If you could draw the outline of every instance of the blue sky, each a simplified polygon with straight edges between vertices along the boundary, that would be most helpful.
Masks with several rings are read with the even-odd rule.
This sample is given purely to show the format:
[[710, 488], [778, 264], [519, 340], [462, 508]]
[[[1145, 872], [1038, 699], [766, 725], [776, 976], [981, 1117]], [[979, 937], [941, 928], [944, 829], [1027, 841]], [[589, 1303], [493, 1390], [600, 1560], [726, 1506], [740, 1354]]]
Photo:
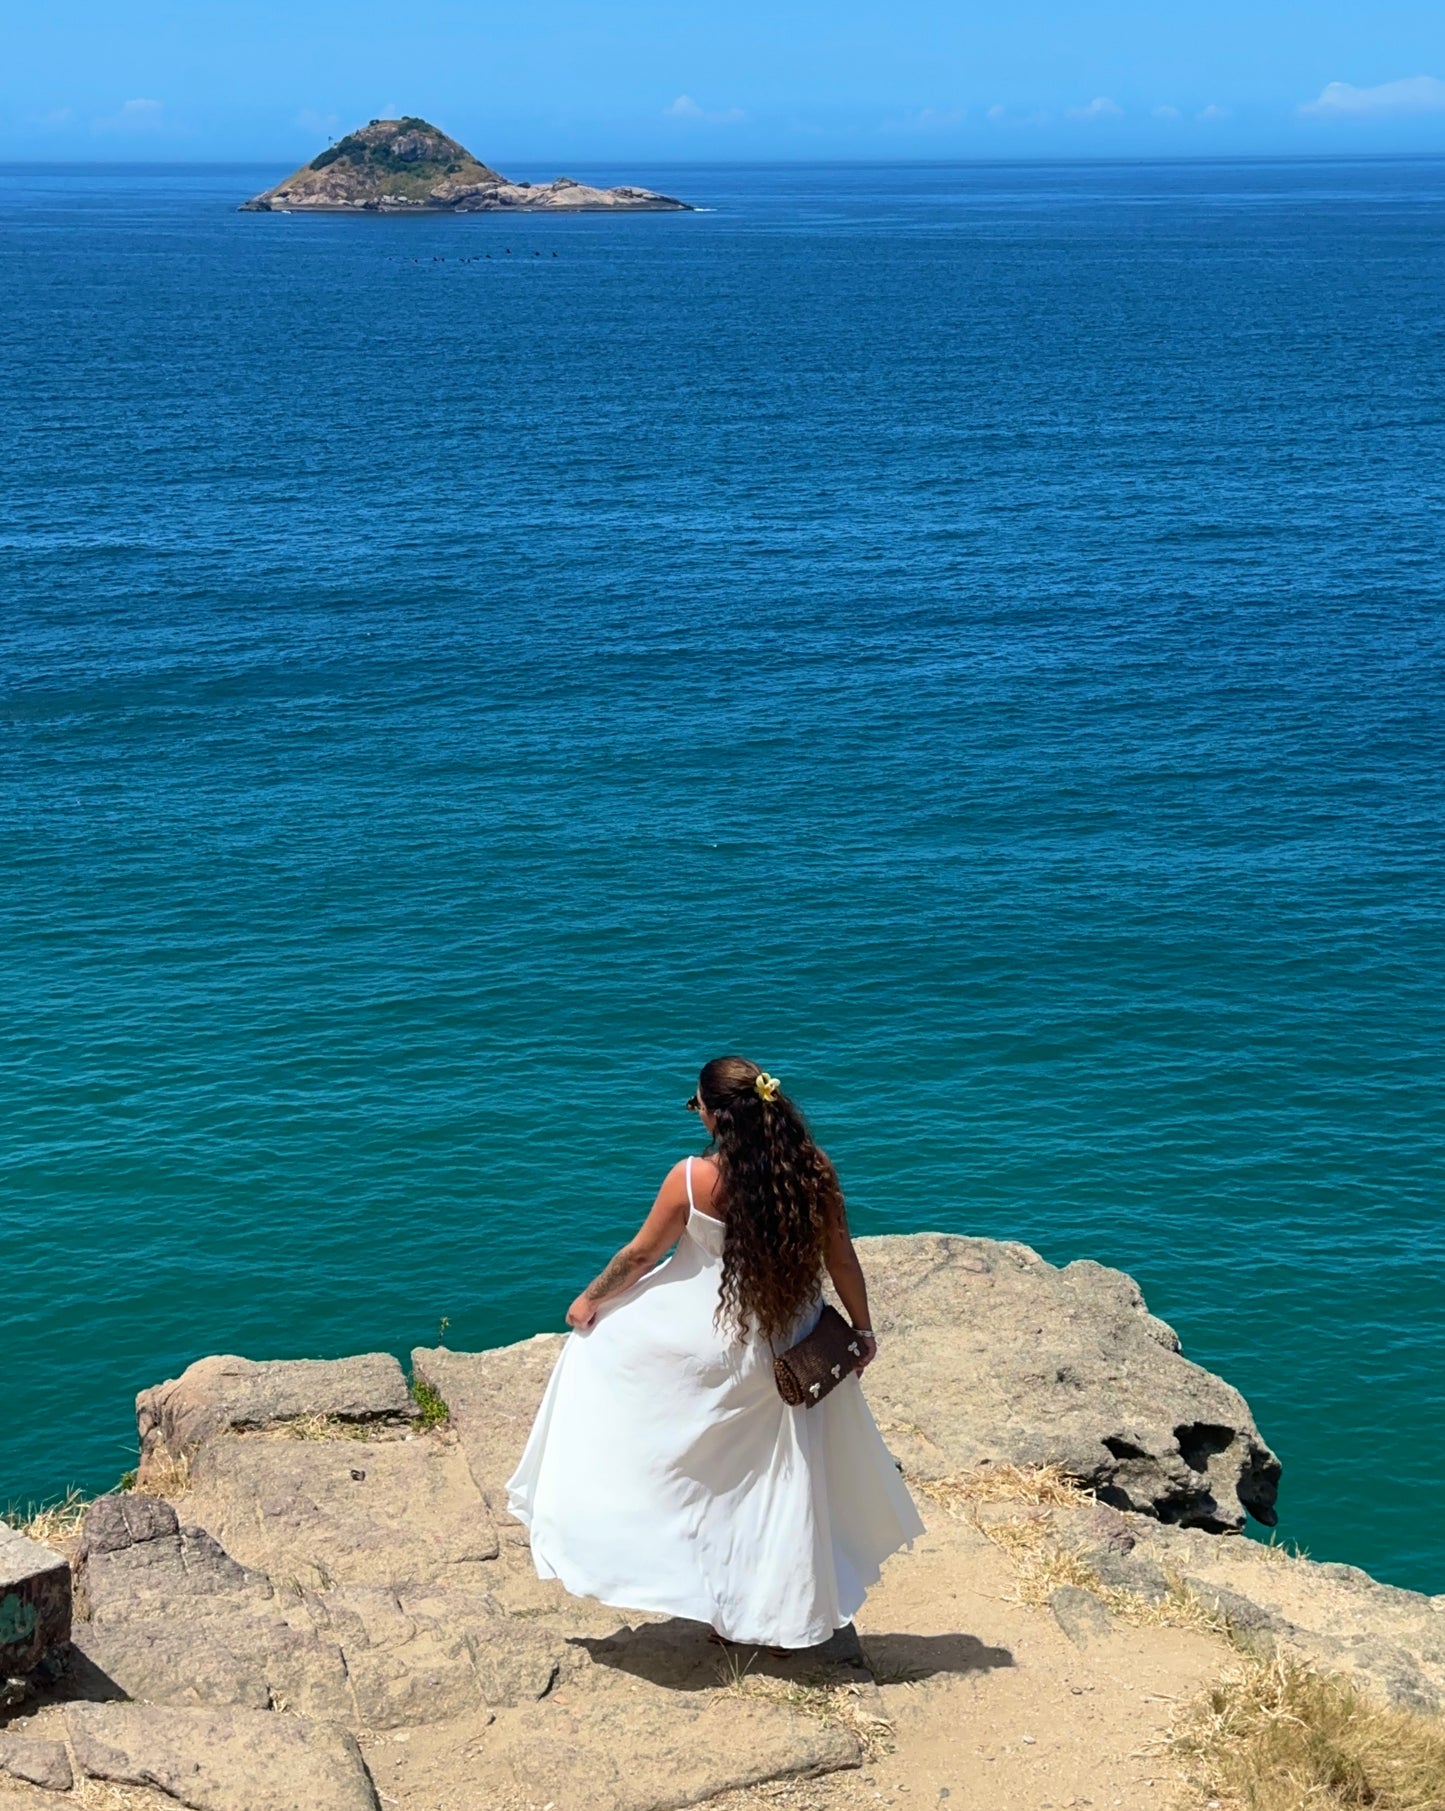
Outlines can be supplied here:
[[404, 111], [431, 118], [489, 161], [660, 159], [1004, 157], [1445, 151], [1445, 4], [1217, 0], [1081, 6], [1069, 0], [712, 0], [549, 0], [545, 6], [436, 0], [409, 6], [366, 0], [30, 0], [7, 0], [0, 77], [0, 158], [167, 160], [261, 158], [291, 165], [366, 119]]

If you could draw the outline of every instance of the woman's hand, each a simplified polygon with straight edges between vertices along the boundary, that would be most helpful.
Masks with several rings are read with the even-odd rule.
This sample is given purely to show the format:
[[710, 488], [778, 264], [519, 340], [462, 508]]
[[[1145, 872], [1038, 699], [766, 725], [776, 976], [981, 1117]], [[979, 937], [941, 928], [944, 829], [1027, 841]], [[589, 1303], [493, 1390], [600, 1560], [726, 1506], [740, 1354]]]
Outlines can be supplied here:
[[878, 1348], [876, 1336], [870, 1331], [854, 1329], [855, 1334], [859, 1336], [862, 1346], [862, 1353], [856, 1371], [861, 1374], [876, 1357]]
[[577, 1297], [566, 1312], [565, 1318], [569, 1326], [576, 1330], [586, 1330], [592, 1326], [597, 1316], [599, 1304], [591, 1300], [585, 1291]]

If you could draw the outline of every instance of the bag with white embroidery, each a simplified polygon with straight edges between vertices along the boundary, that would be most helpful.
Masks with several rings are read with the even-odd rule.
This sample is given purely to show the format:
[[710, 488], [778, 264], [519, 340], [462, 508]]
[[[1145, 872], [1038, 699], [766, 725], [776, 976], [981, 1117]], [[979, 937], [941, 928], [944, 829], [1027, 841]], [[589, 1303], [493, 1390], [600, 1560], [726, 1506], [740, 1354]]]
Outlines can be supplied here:
[[824, 1306], [814, 1330], [774, 1360], [774, 1372], [779, 1394], [788, 1405], [810, 1407], [825, 1397], [861, 1365], [865, 1341], [830, 1303]]

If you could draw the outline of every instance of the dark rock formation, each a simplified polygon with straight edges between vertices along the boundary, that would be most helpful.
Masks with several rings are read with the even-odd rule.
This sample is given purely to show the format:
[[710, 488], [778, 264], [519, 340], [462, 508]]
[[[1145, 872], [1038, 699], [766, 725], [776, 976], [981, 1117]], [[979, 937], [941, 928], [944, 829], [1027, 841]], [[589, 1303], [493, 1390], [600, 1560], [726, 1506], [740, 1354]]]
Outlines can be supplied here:
[[1086, 1260], [1055, 1269], [1026, 1246], [935, 1234], [860, 1240], [881, 1352], [868, 1376], [868, 1393], [878, 1419], [908, 1471], [931, 1478], [987, 1463], [1056, 1464], [1107, 1502], [1171, 1523], [1221, 1532], [1242, 1529], [1247, 1513], [1272, 1526], [1280, 1467], [1237, 1390], [1183, 1357], [1174, 1331], [1149, 1313], [1132, 1278]]

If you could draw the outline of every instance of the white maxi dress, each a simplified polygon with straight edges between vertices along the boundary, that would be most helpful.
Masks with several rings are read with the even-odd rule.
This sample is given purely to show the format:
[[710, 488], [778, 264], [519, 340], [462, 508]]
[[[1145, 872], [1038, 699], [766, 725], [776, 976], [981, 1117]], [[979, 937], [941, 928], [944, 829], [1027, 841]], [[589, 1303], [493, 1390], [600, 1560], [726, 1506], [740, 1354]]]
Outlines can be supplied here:
[[[776, 1391], [772, 1347], [760, 1337], [735, 1338], [716, 1327], [725, 1226], [696, 1208], [687, 1160], [688, 1225], [672, 1255], [630, 1289], [603, 1303], [591, 1329], [568, 1336], [508, 1491], [510, 1512], [528, 1527], [537, 1574], [612, 1606], [708, 1622], [729, 1640], [794, 1648], [818, 1645], [853, 1618], [887, 1556], [923, 1532], [923, 1524], [853, 1376], [810, 1408], [786, 1406]], [[817, 1320], [819, 1301], [798, 1326], [800, 1338]]]

